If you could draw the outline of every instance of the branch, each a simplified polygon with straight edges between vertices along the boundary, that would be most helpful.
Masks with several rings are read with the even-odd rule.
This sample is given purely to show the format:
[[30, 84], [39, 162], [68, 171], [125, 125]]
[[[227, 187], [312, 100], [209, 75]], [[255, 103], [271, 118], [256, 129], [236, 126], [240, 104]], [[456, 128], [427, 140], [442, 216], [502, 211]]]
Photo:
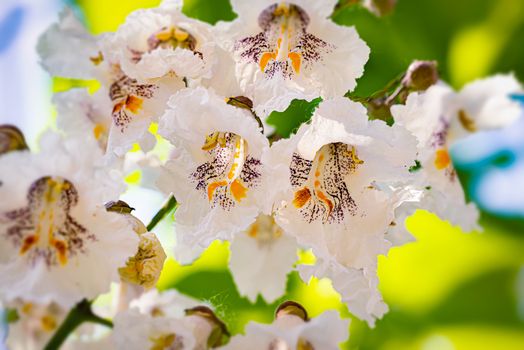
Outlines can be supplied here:
[[45, 347], [44, 350], [58, 350], [70, 334], [84, 322], [89, 322], [99, 324], [110, 328], [114, 327], [111, 321], [100, 317], [93, 313], [91, 309], [91, 302], [84, 299], [80, 302], [70, 311], [61, 325]]
[[161, 209], [156, 213], [150, 222], [147, 226], [147, 231], [152, 231], [157, 224], [176, 207], [177, 203], [177, 202], [176, 198], [172, 195], [170, 195], [169, 199], [165, 202]]

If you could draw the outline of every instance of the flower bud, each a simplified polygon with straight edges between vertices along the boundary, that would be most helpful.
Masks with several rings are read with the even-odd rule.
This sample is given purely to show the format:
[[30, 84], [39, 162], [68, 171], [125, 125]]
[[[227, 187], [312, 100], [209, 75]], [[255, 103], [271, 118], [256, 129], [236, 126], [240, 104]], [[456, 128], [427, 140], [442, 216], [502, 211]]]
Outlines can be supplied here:
[[423, 91], [427, 89], [431, 86], [435, 84], [439, 80], [439, 76], [437, 68], [437, 63], [434, 61], [414, 61], [409, 67], [403, 80], [402, 83], [405, 87], [411, 90], [418, 91]]
[[285, 315], [292, 315], [296, 316], [300, 318], [304, 321], [308, 321], [309, 320], [307, 312], [303, 306], [293, 301], [287, 301], [278, 306], [278, 307], [275, 313], [275, 319], [277, 319]]
[[13, 151], [26, 150], [28, 149], [23, 133], [16, 127], [11, 125], [0, 125], [0, 155]]
[[208, 336], [207, 344], [209, 348], [213, 348], [221, 346], [227, 343], [230, 336], [229, 332], [226, 325], [219, 319], [211, 309], [205, 306], [198, 306], [193, 308], [185, 310], [186, 316], [189, 317], [196, 317], [206, 322], [211, 326], [211, 330]]
[[380, 17], [388, 15], [392, 13], [396, 5], [397, 0], [365, 0], [363, 6], [376, 15]]

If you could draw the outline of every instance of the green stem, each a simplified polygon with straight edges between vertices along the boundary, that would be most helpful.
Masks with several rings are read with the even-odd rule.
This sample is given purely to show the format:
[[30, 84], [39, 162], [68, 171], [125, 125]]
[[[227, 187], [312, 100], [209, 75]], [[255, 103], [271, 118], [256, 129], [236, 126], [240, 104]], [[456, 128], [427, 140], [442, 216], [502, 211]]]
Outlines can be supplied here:
[[172, 195], [170, 195], [170, 196], [159, 211], [158, 211], [147, 226], [147, 230], [150, 231], [154, 229], [158, 223], [176, 207], [177, 203], [177, 202], [176, 198]]
[[89, 322], [99, 324], [110, 328], [114, 327], [111, 321], [102, 318], [94, 314], [91, 309], [91, 302], [84, 299], [79, 303], [70, 311], [61, 325], [47, 344], [43, 350], [58, 350], [60, 347], [71, 333], [84, 322]]

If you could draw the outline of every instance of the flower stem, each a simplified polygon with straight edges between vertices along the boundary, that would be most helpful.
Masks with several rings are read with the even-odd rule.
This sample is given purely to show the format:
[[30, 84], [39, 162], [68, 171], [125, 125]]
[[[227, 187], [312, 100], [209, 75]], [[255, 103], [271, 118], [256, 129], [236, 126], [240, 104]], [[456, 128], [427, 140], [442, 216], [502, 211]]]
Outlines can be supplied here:
[[160, 221], [174, 209], [177, 204], [177, 202], [176, 198], [172, 195], [170, 195], [170, 196], [159, 211], [156, 213], [150, 222], [147, 226], [147, 230], [149, 231], [153, 230]]
[[84, 299], [80, 302], [70, 311], [61, 325], [45, 347], [44, 350], [58, 350], [60, 347], [71, 333], [84, 322], [96, 323], [110, 328], [114, 327], [111, 321], [98, 316], [93, 313], [91, 307], [91, 302]]

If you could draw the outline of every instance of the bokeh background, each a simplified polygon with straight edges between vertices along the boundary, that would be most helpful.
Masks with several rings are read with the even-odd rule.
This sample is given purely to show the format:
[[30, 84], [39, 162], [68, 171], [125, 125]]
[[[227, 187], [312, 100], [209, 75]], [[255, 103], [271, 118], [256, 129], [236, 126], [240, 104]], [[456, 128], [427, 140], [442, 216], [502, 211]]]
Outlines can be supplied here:
[[[418, 241], [391, 250], [388, 256], [379, 258], [380, 288], [391, 310], [373, 329], [355, 318], [351, 325], [351, 339], [344, 347], [348, 349], [412, 349], [435, 350], [472, 349], [524, 349], [524, 119], [507, 129], [474, 135], [453, 148], [453, 158], [469, 197], [481, 207], [483, 232], [464, 233], [423, 210], [408, 219], [407, 226]], [[359, 82], [356, 94], [365, 95], [378, 90], [404, 70], [413, 59], [437, 60], [442, 78], [457, 88], [475, 79], [499, 72], [513, 72], [524, 82], [524, 0], [399, 0], [395, 13], [385, 18], [377, 18], [363, 9], [352, 7], [339, 12], [332, 17], [337, 23], [355, 26], [372, 51], [365, 75]], [[54, 110], [50, 102], [52, 92], [90, 83], [51, 78], [39, 67], [35, 47], [38, 36], [51, 23], [57, 20], [58, 12], [65, 6], [71, 6], [94, 34], [115, 30], [129, 12], [137, 8], [156, 6], [160, 0], [0, 0], [0, 122], [19, 125], [33, 147], [42, 130], [53, 123]], [[192, 267], [182, 267], [171, 257], [159, 282], [160, 289], [176, 287], [179, 291], [213, 303], [234, 333], [241, 331], [248, 320], [270, 322], [275, 306], [285, 299], [293, 299], [303, 304], [313, 316], [327, 309], [339, 309], [346, 317], [350, 317], [328, 280], [313, 280], [308, 284], [302, 283], [296, 274], [290, 274], [287, 295], [270, 306], [260, 299], [254, 305], [239, 296], [227, 268], [228, 245], [216, 241]], [[132, 187], [125, 199], [138, 209], [136, 214], [147, 223], [165, 198], [154, 191], [140, 187], [141, 174], [134, 172], [126, 178]], [[227, 0], [185, 0], [184, 11], [187, 15], [213, 23], [235, 17]], [[173, 244], [171, 222], [167, 220], [158, 227], [165, 247]], [[293, 113], [300, 120], [310, 106], [297, 104]], [[272, 115], [276, 124], [282, 121], [282, 115]], [[299, 259], [312, 259], [305, 252]], [[523, 96], [513, 96], [518, 100], [524, 101]]]

